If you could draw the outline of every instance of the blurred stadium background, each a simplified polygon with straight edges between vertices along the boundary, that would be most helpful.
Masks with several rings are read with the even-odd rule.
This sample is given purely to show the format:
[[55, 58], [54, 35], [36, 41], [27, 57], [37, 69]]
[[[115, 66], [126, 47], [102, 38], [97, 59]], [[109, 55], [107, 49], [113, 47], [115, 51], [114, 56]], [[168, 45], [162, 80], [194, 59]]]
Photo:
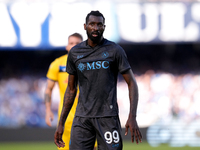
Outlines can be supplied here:
[[[27, 142], [48, 141], [52, 143], [57, 119], [57, 109], [59, 98], [58, 87], [55, 88], [53, 94], [53, 109], [55, 116], [52, 129], [46, 126], [45, 121], [44, 90], [46, 83], [46, 73], [51, 62], [56, 58], [66, 53], [65, 48], [68, 35], [77, 32], [81, 33], [86, 40], [86, 36], [83, 26], [86, 14], [93, 10], [100, 10], [104, 15], [106, 19], [106, 28], [104, 37], [113, 41], [119, 44], [125, 49], [138, 83], [139, 89], [139, 101], [137, 117], [138, 122], [144, 137], [144, 141], [153, 148], [164, 144], [170, 147], [200, 147], [200, 70], [200, 0], [194, 0], [97, 0], [7, 0], [1, 0], [0, 3], [0, 145], [9, 142]], [[120, 111], [119, 113], [123, 129], [129, 110], [129, 103], [126, 85], [121, 76], [119, 76], [118, 89], [118, 102]], [[125, 141], [130, 140], [130, 136], [124, 137]]]

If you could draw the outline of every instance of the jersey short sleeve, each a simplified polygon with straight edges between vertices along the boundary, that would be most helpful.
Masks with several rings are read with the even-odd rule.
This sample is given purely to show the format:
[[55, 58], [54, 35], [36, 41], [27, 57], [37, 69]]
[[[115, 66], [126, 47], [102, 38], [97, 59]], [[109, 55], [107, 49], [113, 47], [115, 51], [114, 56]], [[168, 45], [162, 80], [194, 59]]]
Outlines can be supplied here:
[[116, 56], [118, 67], [119, 72], [122, 73], [130, 69], [131, 68], [127, 58], [127, 56], [124, 50], [119, 46], [117, 53], [116, 51]]
[[58, 65], [59, 65], [57, 60], [54, 60], [50, 65], [46, 76], [48, 76], [46, 77], [52, 80], [55, 81], [59, 80], [58, 79], [58, 75], [59, 69]]
[[69, 52], [67, 61], [66, 70], [68, 73], [69, 74], [74, 74], [72, 75], [76, 74], [76, 68], [75, 64], [73, 60], [73, 56], [72, 51], [74, 50], [70, 50], [70, 52]]

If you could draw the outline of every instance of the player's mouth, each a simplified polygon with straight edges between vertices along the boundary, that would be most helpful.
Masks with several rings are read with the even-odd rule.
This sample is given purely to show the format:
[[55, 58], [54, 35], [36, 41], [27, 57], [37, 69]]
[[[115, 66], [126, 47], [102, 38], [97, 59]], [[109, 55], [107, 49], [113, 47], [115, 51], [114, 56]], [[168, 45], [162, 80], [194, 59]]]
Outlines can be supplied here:
[[92, 34], [93, 37], [98, 37], [99, 35], [99, 33], [97, 32], [93, 33]]

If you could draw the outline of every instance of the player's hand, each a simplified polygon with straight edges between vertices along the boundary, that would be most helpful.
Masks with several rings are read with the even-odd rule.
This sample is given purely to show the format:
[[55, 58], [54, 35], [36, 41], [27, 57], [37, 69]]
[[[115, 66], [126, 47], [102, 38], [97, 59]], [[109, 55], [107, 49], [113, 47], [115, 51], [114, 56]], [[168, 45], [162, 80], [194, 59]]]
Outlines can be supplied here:
[[62, 141], [62, 137], [64, 130], [62, 126], [58, 126], [54, 135], [54, 142], [57, 146], [57, 147], [61, 148], [59, 147], [65, 147], [65, 144], [63, 140]]
[[51, 110], [47, 110], [49, 111], [46, 111], [45, 121], [47, 125], [51, 127], [51, 122], [53, 121], [54, 117], [54, 115], [52, 111]]
[[128, 128], [130, 128], [131, 134], [131, 139], [133, 143], [135, 138], [135, 140], [138, 145], [139, 140], [141, 144], [142, 140], [142, 135], [140, 131], [135, 117], [130, 117], [130, 115], [125, 125], [126, 129], [125, 131], [125, 135], [129, 134], [128, 133]]

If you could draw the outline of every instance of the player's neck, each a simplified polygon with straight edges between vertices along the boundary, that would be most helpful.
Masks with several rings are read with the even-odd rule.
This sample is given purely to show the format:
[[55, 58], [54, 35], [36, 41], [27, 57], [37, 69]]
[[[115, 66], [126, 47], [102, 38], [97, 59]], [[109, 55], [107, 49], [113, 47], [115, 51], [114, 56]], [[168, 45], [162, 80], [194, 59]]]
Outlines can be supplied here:
[[101, 39], [97, 41], [92, 41], [92, 40], [88, 38], [87, 43], [89, 46], [94, 47], [98, 45], [102, 42], [103, 38], [102, 36]]

